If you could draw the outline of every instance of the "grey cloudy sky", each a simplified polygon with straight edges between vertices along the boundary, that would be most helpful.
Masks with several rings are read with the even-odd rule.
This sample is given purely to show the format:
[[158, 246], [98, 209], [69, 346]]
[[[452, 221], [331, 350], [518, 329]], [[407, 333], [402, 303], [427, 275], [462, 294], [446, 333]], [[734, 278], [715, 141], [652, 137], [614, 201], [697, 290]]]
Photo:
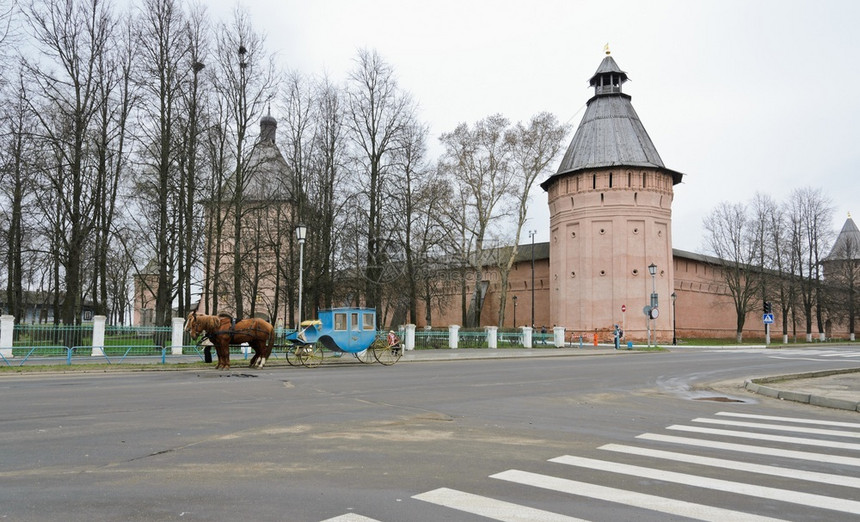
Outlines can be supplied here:
[[[247, 0], [244, 4], [257, 31], [265, 33], [268, 47], [283, 68], [344, 80], [359, 48], [376, 49], [394, 68], [401, 86], [412, 93], [420, 105], [420, 117], [430, 125], [432, 147], [441, 133], [498, 112], [517, 122], [546, 109], [576, 127], [592, 91], [586, 83], [603, 58], [603, 44], [608, 43], [614, 59], [631, 77], [625, 89], [667, 167], [685, 173], [684, 183], [676, 186], [673, 214], [674, 248], [703, 252], [702, 219], [721, 201], [748, 201], [758, 190], [783, 202], [795, 188], [820, 185], [835, 204], [834, 229], [838, 232], [850, 211], [860, 215], [860, 115], [858, 54], [860, 50], [860, 2], [829, 0], [574, 1], [402, 0]], [[535, 189], [529, 226], [538, 230], [537, 241], [547, 240], [549, 219], [545, 192]], [[226, 21], [236, 3], [219, 0], [209, 8], [215, 17]]]

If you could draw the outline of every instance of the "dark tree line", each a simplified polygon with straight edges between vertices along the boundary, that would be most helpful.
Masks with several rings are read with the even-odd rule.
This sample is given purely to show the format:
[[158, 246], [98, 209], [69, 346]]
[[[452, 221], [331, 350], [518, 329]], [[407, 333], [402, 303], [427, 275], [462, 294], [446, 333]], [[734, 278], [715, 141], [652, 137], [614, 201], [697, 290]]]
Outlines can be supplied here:
[[[358, 50], [351, 72], [341, 81], [280, 71], [245, 11], [238, 7], [228, 21], [213, 20], [203, 6], [183, 0], [138, 0], [130, 4], [113, 0], [36, 0], [0, 9], [0, 29], [2, 41], [11, 50], [0, 56], [4, 66], [0, 170], [4, 311], [22, 319], [26, 305], [50, 309], [55, 323], [78, 324], [85, 304], [114, 323], [129, 323], [132, 307], [149, 309], [152, 324], [165, 325], [199, 305], [207, 313], [229, 312], [237, 316], [262, 315], [287, 326], [315, 314], [315, 308], [351, 304], [379, 307], [380, 323], [416, 321], [420, 302], [429, 324], [440, 299], [439, 271], [475, 266], [487, 244], [512, 244], [519, 239], [532, 186], [559, 150], [566, 128], [545, 112], [524, 125], [512, 125], [501, 115], [490, 116], [471, 129], [464, 124], [441, 138], [445, 156], [438, 164], [430, 155], [428, 126], [419, 120], [417, 101], [398, 83], [394, 69], [375, 50]], [[294, 235], [297, 225], [305, 224], [303, 311], [298, 311], [298, 244]]]

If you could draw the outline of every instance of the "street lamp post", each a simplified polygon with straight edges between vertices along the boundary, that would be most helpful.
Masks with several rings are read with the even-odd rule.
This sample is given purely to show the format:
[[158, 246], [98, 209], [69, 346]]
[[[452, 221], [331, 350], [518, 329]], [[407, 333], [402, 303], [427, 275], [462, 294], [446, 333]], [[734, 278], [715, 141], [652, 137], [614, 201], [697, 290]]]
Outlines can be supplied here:
[[[648, 317], [648, 346], [651, 347], [652, 319], [655, 317], [654, 310], [657, 306], [656, 281], [655, 277], [656, 275], [657, 267], [653, 262], [647, 267], [652, 278], [652, 289], [650, 307]], [[656, 345], [656, 331], [654, 337], [655, 343]]]
[[517, 304], [518, 296], [514, 295], [512, 298], [513, 304], [513, 326], [516, 330], [517, 324], [516, 318]]
[[535, 230], [530, 230], [529, 235], [531, 239], [531, 308], [531, 327], [534, 328], [535, 324], [535, 285], [534, 281], [535, 271], [534, 240], [537, 231]]
[[673, 335], [672, 344], [677, 346], [676, 327], [676, 314], [675, 309], [676, 311], [675, 305], [677, 297], [676, 293], [674, 291], [671, 295], [673, 316], [672, 327], [673, 325]]
[[302, 224], [296, 226], [295, 232], [299, 245], [299, 269], [298, 292], [298, 321], [296, 327], [296, 331], [300, 330], [302, 318], [302, 308], [303, 286], [303, 247], [306, 239], [307, 227]]

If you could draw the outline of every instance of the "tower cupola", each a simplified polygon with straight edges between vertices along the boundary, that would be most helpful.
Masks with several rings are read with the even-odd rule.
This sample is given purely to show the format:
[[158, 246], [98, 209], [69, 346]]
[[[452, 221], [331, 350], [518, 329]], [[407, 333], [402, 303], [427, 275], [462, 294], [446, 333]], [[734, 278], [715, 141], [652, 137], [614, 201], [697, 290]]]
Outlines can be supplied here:
[[276, 135], [277, 122], [275, 118], [271, 116], [271, 111], [269, 107], [267, 115], [263, 116], [260, 121], [260, 136], [259, 138], [262, 143], [273, 144], [275, 143]]
[[595, 88], [595, 96], [611, 94], [618, 94], [622, 93], [622, 84], [628, 80], [628, 74], [620, 69], [607, 50], [605, 57], [595, 73], [589, 81], [590, 85]]

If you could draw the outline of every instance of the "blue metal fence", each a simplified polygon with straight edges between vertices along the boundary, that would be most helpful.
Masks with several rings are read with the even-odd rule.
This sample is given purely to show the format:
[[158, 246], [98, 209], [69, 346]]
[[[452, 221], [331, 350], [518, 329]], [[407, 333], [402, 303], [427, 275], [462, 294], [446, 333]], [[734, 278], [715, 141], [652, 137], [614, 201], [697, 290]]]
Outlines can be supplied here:
[[[192, 362], [204, 360], [204, 346], [197, 345], [184, 331], [182, 347], [172, 347], [172, 327], [143, 327], [105, 326], [104, 346], [92, 346], [93, 334], [93, 325], [72, 326], [19, 324], [14, 326], [12, 357], [5, 356], [0, 351], [0, 366], [22, 366], [26, 364], [80, 364], [102, 362], [110, 364], [153, 362]], [[449, 329], [421, 329], [415, 331], [415, 349], [449, 349]], [[463, 330], [458, 331], [458, 348], [488, 348], [487, 330]], [[502, 330], [497, 333], [497, 347], [502, 348], [523, 347], [522, 333], [518, 330]], [[293, 329], [277, 328], [273, 358], [284, 353], [289, 343], [284, 339]], [[231, 346], [231, 357], [251, 358], [251, 349], [246, 346]], [[533, 346], [541, 346], [552, 342], [552, 335], [534, 332], [533, 337]], [[379, 331], [378, 335], [385, 336], [388, 331]], [[403, 338], [406, 332], [400, 331], [399, 335]]]

